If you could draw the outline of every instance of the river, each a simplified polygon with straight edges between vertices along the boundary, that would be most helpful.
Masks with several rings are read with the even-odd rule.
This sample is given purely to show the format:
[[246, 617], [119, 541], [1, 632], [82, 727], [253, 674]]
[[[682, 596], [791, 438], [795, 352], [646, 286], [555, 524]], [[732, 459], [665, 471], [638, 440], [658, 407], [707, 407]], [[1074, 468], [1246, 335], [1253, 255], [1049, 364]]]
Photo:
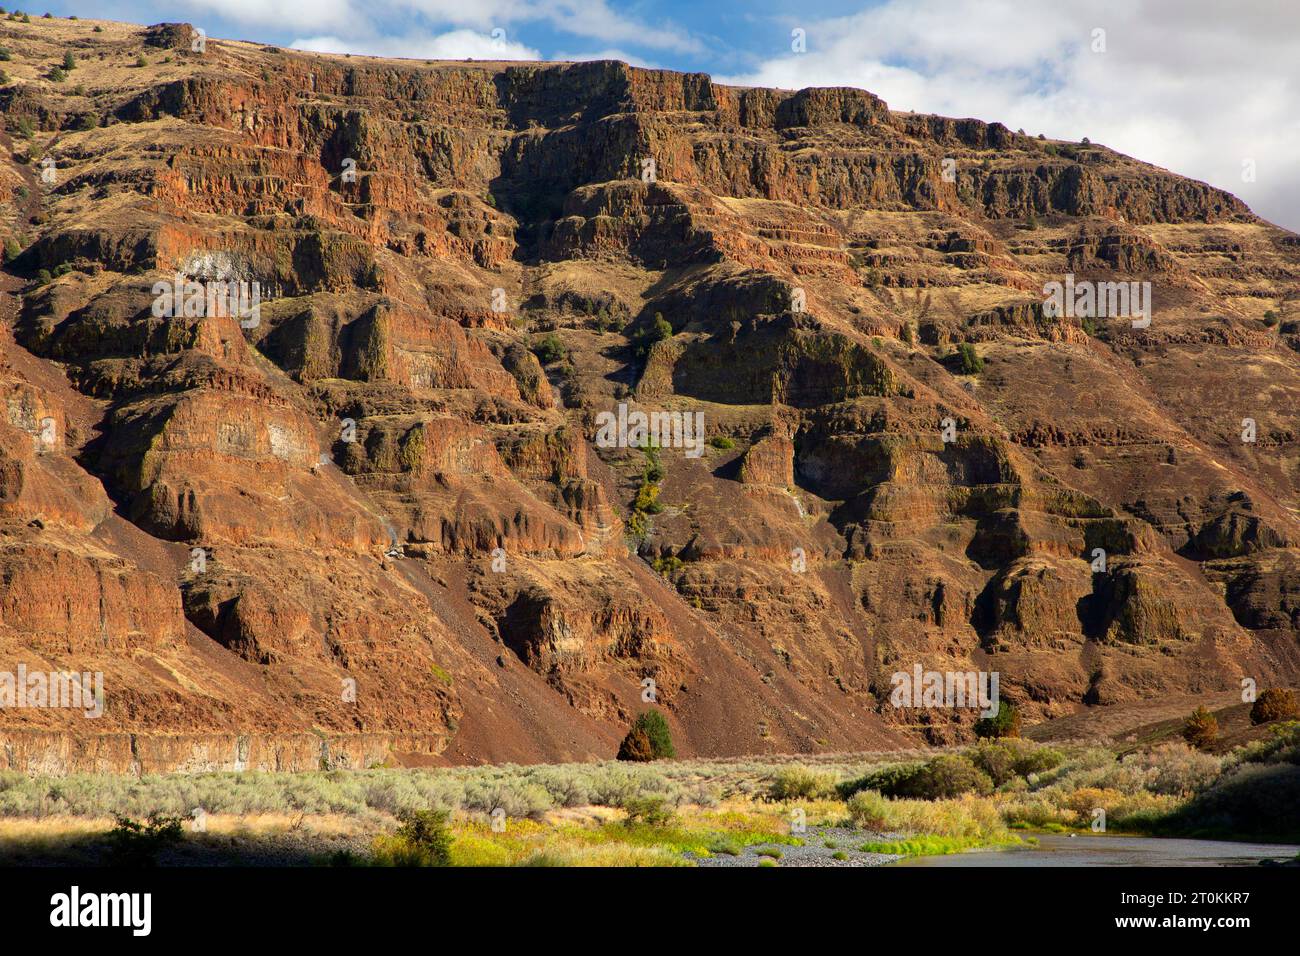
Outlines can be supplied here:
[[981, 850], [949, 855], [908, 858], [889, 865], [898, 866], [954, 867], [1167, 866], [1230, 866], [1257, 865], [1262, 858], [1283, 861], [1293, 859], [1300, 853], [1300, 845], [1243, 843], [1190, 839], [1175, 839], [1122, 836], [1051, 834], [1038, 834], [1039, 845], [1001, 849]]

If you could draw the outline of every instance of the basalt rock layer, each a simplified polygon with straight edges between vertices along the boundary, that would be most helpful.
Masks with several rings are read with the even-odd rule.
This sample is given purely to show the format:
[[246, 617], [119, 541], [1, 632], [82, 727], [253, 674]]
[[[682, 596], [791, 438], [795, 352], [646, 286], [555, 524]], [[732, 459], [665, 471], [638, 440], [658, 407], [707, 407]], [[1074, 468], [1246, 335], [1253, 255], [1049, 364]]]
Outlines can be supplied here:
[[[1260, 220], [1233, 196], [1091, 144], [1049, 141], [991, 123], [900, 113], [865, 91], [740, 89], [618, 63], [446, 63], [317, 55], [199, 37], [188, 26], [2, 19], [0, 194], [6, 243], [0, 373], [0, 668], [103, 674], [103, 716], [52, 706], [0, 711], [1, 765], [49, 772], [608, 758], [635, 714], [655, 702], [685, 755], [874, 748], [968, 738], [972, 711], [891, 707], [891, 674], [903, 670], [997, 671], [1002, 694], [1032, 722], [1169, 695], [1209, 694], [1300, 679], [1300, 238]], [[1043, 285], [1073, 281], [1151, 283], [1151, 320], [1043, 311]], [[598, 440], [598, 416], [622, 406], [663, 422], [658, 449]], [[244, 291], [233, 309], [213, 305], [212, 288]], [[701, 412], [704, 436], [681, 430]]]

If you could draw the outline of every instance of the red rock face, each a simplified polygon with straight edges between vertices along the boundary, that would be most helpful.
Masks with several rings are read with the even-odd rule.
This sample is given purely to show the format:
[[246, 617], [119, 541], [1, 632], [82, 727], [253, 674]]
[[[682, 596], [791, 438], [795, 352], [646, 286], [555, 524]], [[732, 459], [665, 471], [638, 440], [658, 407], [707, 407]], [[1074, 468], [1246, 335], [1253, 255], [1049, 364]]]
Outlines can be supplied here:
[[[1257, 219], [1235, 197], [1095, 146], [1039, 141], [996, 124], [899, 113], [862, 90], [734, 90], [691, 76], [614, 64], [429, 63], [301, 54], [216, 39], [194, 53], [187, 26], [0, 21], [12, 83], [1, 90], [0, 214], [15, 256], [3, 278], [0, 397], [0, 667], [103, 673], [103, 716], [56, 708], [5, 709], [3, 766], [59, 772], [607, 758], [650, 697], [666, 712], [682, 755], [863, 749], [968, 738], [974, 712], [891, 707], [891, 674], [914, 669], [991, 671], [1029, 722], [1162, 697], [1300, 680], [1300, 457], [1295, 410], [1300, 392], [1300, 239]], [[1044, 285], [1150, 282], [1152, 320], [1043, 312]], [[257, 286], [253, 310], [158, 309], [158, 293], [179, 281]], [[619, 407], [666, 422], [657, 451], [602, 440], [599, 417]], [[74, 50], [73, 78], [56, 85], [40, 69]], [[700, 416], [709, 442], [683, 440], [682, 416]], [[55, 159], [54, 183], [38, 179], [42, 156]]]

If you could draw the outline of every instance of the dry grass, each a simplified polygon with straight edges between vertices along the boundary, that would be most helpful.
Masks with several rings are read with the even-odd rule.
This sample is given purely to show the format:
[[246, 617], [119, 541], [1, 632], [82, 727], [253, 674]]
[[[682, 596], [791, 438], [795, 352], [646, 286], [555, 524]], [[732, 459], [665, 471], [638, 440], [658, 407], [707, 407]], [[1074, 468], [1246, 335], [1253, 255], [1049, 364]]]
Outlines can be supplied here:
[[[792, 814], [798, 809], [810, 827], [854, 825], [899, 836], [916, 847], [957, 848], [1014, 841], [1012, 830], [1087, 828], [1097, 808], [1104, 809], [1110, 831], [1151, 832], [1174, 820], [1200, 796], [1223, 792], [1213, 805], [1220, 814], [1234, 778], [1285, 764], [1300, 734], [1293, 724], [1228, 757], [1199, 753], [1180, 743], [1122, 756], [1101, 747], [1059, 747], [1052, 762], [1027, 761], [985, 797], [969, 793], [949, 799], [887, 799], [869, 791], [844, 799], [866, 772], [906, 762], [897, 754], [815, 758], [668, 761], [636, 766], [608, 764], [275, 774], [216, 774], [125, 778], [108, 775], [43, 779], [0, 773], [0, 852], [7, 859], [59, 858], [103, 840], [117, 813], [140, 819], [156, 812], [186, 820], [186, 850], [198, 854], [257, 854], [263, 848], [283, 862], [322, 862], [335, 854], [350, 862], [367, 862], [377, 839], [394, 830], [397, 815], [408, 809], [447, 809], [456, 865], [679, 865], [697, 857], [760, 843], [789, 842]], [[626, 808], [658, 807], [652, 823], [630, 822]], [[206, 810], [206, 832], [194, 834], [187, 824], [195, 806]], [[497, 806], [505, 810], [505, 830], [493, 831], [490, 814]], [[1025, 741], [1014, 753], [1046, 754]]]

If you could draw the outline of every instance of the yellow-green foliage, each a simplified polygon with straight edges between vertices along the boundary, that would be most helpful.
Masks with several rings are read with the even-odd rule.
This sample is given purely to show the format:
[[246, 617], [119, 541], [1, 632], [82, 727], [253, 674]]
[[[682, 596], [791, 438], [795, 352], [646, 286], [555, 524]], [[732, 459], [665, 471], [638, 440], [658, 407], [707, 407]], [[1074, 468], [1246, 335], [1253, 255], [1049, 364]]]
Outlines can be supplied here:
[[880, 831], [887, 829], [893, 817], [888, 799], [875, 790], [864, 790], [852, 795], [846, 803], [851, 819], [855, 826], [865, 829]]
[[836, 776], [828, 772], [812, 770], [802, 765], [793, 765], [779, 770], [774, 777], [770, 789], [770, 796], [774, 800], [815, 799], [833, 794], [837, 780]]
[[357, 360], [359, 378], [364, 381], [376, 381], [385, 379], [388, 369], [389, 335], [387, 318], [381, 314], [375, 314], [365, 330], [365, 338], [359, 349]]
[[668, 849], [631, 847], [615, 845], [587, 847], [556, 847], [536, 852], [520, 862], [521, 867], [676, 867], [693, 865], [690, 861]]
[[1219, 730], [1217, 719], [1207, 710], [1203, 707], [1198, 707], [1189, 718], [1182, 731], [1184, 738], [1195, 747], [1206, 747], [1214, 743], [1218, 736]]
[[969, 839], [978, 843], [993, 844], [1010, 841], [1011, 837], [994, 800], [967, 795], [961, 798], [944, 800], [887, 799], [872, 791], [861, 791], [849, 799], [848, 808], [852, 819], [856, 825], [873, 830]]
[[371, 431], [366, 440], [366, 451], [370, 461], [369, 467], [376, 471], [388, 473], [403, 472], [420, 472], [424, 462], [425, 440], [423, 423], [417, 423], [400, 432], [389, 429]]
[[1117, 790], [1092, 787], [1082, 787], [1069, 794], [1065, 799], [1065, 808], [1076, 814], [1078, 824], [1086, 824], [1092, 819], [1092, 810], [1113, 808], [1124, 796]]
[[798, 841], [779, 831], [779, 819], [765, 814], [696, 812], [665, 825], [621, 822], [600, 823], [509, 821], [503, 833], [493, 832], [488, 825], [473, 820], [455, 826], [456, 836], [451, 848], [451, 863], [456, 866], [691, 866], [691, 857], [707, 857], [716, 853], [736, 853], [745, 847], [760, 844], [792, 844]]
[[424, 428], [422, 424], [409, 430], [403, 437], [400, 448], [399, 458], [402, 471], [417, 473], [421, 471], [424, 459], [425, 441]]
[[654, 513], [658, 507], [657, 500], [659, 493], [659, 486], [646, 481], [639, 486], [633, 505], [634, 511], [645, 513]]
[[433, 867], [449, 865], [452, 861], [451, 850], [453, 838], [447, 827], [447, 813], [434, 810], [418, 810], [404, 813], [399, 818], [401, 822], [395, 833], [380, 835], [373, 840], [373, 859], [376, 865], [404, 867]]
[[[869, 841], [858, 848], [863, 852], [913, 856], [947, 855], [990, 845], [988, 841], [970, 837], [954, 837], [926, 834], [897, 840]], [[1004, 843], [1015, 843], [1020, 842], [1017, 838], [1009, 837]]]
[[675, 556], [670, 556], [665, 558], [657, 558], [653, 561], [652, 566], [655, 571], [666, 578], [670, 578], [684, 567], [684, 562], [679, 558]]

